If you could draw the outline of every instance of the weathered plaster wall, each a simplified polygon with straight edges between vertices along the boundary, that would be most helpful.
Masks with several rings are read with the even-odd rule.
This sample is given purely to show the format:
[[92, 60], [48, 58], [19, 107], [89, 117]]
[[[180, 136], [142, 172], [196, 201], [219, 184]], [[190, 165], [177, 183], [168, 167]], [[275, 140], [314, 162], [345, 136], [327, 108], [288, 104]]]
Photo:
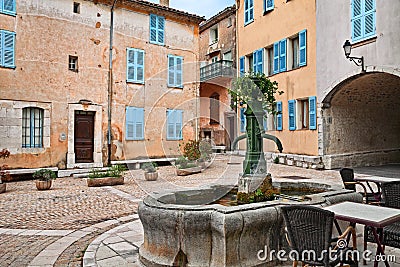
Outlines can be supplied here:
[[[279, 90], [285, 91], [283, 95], [276, 96], [278, 101], [282, 101], [283, 107], [283, 131], [275, 131], [270, 133], [277, 136], [282, 142], [284, 149], [284, 153], [308, 155], [318, 155], [318, 132], [315, 130], [303, 130], [289, 131], [288, 122], [288, 100], [294, 99], [307, 98], [311, 96], [316, 96], [316, 24], [315, 11], [316, 13], [315, 1], [304, 0], [288, 1], [275, 1], [275, 9], [263, 16], [263, 1], [254, 1], [254, 21], [244, 27], [244, 1], [240, 0], [238, 7], [238, 15], [237, 20], [238, 26], [238, 57], [248, 55], [258, 49], [272, 46], [274, 42], [293, 36], [305, 29], [307, 30], [307, 65], [296, 69], [270, 76], [270, 80], [278, 82]], [[266, 151], [276, 151], [276, 147], [266, 140], [264, 147]], [[239, 143], [240, 148], [245, 148], [245, 141]], [[264, 61], [264, 66], [268, 66], [268, 61]], [[267, 59], [265, 52], [264, 59]]]
[[[94, 130], [101, 131], [102, 160], [106, 161], [107, 103], [110, 7], [88, 1], [81, 1], [80, 14], [73, 14], [73, 1], [54, 0], [55, 1], [22, 0], [17, 2], [17, 17], [0, 15], [0, 28], [16, 32], [16, 69], [0, 68], [0, 91], [1, 99], [26, 102], [50, 103], [50, 147], [36, 152], [21, 151], [13, 140], [1, 142], [1, 147], [7, 147], [15, 152], [9, 162], [11, 167], [28, 167], [53, 166], [61, 161], [65, 161], [69, 142], [58, 140], [61, 133], [68, 133], [68, 103], [76, 103], [82, 99], [89, 99], [94, 103], [102, 106], [102, 124]], [[113, 143], [113, 159], [130, 159], [142, 156], [156, 157], [165, 155], [162, 143], [165, 139], [165, 124], [159, 120], [166, 119], [166, 108], [175, 108], [185, 101], [194, 102], [198, 85], [198, 26], [191, 22], [181, 21], [176, 17], [166, 17], [165, 46], [149, 44], [149, 15], [119, 7], [115, 9], [113, 59], [113, 87], [112, 130], [115, 141]], [[146, 141], [133, 141], [125, 142], [125, 109], [127, 105], [143, 107], [150, 116], [146, 122]], [[145, 78], [147, 82], [143, 85], [126, 83], [126, 47], [145, 49]], [[184, 89], [167, 88], [167, 54], [184, 56]], [[188, 121], [197, 115], [196, 104], [184, 106], [184, 120]], [[68, 71], [68, 55], [78, 56], [79, 72]], [[185, 125], [184, 138], [194, 138], [196, 122]], [[26, 160], [26, 153], [34, 155], [34, 160]], [[169, 141], [171, 147], [179, 146], [177, 141]], [[151, 113], [152, 108], [157, 111]]]
[[[400, 109], [399, 111], [400, 65], [400, 36], [395, 25], [400, 25], [400, 16], [397, 11], [400, 7], [400, 3], [396, 1], [376, 1], [376, 37], [354, 44], [351, 56], [363, 56], [366, 68], [366, 73], [362, 73], [360, 67], [346, 59], [342, 46], [347, 39], [351, 42], [351, 8], [350, 1], [339, 4], [334, 1], [317, 1], [317, 76], [318, 98], [319, 102], [324, 101], [320, 123], [319, 154], [324, 156], [328, 168], [348, 166], [378, 165], [400, 161], [399, 124]], [[335, 23], [331, 23], [334, 17]]]

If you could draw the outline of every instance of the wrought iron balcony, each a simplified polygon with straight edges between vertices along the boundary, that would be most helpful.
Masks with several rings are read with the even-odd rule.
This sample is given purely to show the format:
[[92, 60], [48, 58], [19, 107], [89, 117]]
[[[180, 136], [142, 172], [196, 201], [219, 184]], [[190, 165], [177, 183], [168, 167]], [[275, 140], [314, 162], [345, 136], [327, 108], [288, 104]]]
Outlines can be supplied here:
[[216, 78], [221, 77], [233, 78], [234, 74], [233, 65], [233, 61], [223, 60], [212, 63], [200, 68], [200, 81], [203, 82]]

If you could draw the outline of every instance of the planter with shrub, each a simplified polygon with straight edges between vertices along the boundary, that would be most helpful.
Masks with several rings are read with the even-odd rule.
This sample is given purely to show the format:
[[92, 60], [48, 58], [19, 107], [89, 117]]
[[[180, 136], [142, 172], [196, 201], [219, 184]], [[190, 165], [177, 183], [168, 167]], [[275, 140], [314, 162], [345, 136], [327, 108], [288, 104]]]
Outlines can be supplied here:
[[[9, 180], [10, 176], [9, 172], [7, 171], [8, 167], [8, 165], [4, 164], [0, 166], [0, 193], [4, 193], [6, 190], [6, 183], [3, 182], [7, 180]], [[3, 158], [4, 160], [9, 157], [10, 153], [7, 149], [2, 149], [0, 152], [0, 158]]]
[[157, 163], [153, 162], [146, 162], [141, 165], [141, 169], [144, 170], [144, 176], [147, 181], [153, 181], [157, 180], [158, 176], [157, 167], [158, 166]]
[[120, 185], [124, 184], [124, 180], [123, 173], [126, 169], [125, 166], [121, 165], [113, 165], [113, 166], [108, 169], [109, 170], [104, 171], [93, 169], [90, 173], [87, 180], [87, 184], [89, 187], [108, 186], [116, 185]]
[[55, 172], [51, 170], [47, 169], [41, 169], [36, 171], [35, 171], [32, 176], [32, 177], [37, 180], [35, 181], [36, 187], [39, 190], [48, 190], [51, 188], [52, 184], [52, 180], [55, 180], [57, 177]]

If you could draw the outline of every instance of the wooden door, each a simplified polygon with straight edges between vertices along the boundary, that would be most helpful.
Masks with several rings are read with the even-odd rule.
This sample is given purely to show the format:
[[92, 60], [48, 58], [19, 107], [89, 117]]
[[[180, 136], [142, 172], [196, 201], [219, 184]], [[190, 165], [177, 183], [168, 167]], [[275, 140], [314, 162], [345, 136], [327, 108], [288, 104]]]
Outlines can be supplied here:
[[75, 163], [89, 163], [93, 162], [94, 142], [94, 118], [95, 112], [79, 111], [75, 111], [75, 129], [74, 133]]

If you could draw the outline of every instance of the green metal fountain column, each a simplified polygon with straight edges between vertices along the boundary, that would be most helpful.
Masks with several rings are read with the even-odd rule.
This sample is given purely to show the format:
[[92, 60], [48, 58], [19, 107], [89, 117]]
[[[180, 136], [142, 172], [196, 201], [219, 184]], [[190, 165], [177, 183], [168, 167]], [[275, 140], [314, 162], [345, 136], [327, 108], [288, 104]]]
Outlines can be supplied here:
[[245, 159], [243, 163], [243, 169], [244, 175], [253, 174], [259, 174], [266, 173], [266, 163], [263, 151], [262, 125], [264, 112], [261, 102], [253, 101], [248, 106], [245, 112], [246, 120], [247, 124], [246, 126], [247, 142], [247, 146]]

